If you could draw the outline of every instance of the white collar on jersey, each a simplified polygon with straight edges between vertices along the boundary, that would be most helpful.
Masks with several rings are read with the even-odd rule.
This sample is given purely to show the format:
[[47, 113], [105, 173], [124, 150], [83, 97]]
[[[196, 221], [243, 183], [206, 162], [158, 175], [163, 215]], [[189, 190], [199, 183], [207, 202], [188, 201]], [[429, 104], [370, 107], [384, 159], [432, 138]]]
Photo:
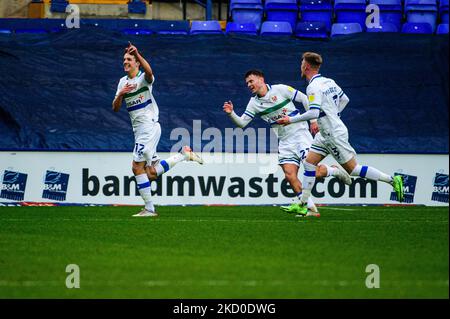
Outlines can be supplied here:
[[322, 74], [317, 74], [315, 75], [310, 79], [309, 84], [311, 84], [311, 82], [315, 79], [322, 76], [320, 75]]
[[[138, 77], [142, 74], [141, 70], [139, 70], [138, 73], [133, 79]], [[127, 80], [131, 80], [130, 79], [127, 75]]]

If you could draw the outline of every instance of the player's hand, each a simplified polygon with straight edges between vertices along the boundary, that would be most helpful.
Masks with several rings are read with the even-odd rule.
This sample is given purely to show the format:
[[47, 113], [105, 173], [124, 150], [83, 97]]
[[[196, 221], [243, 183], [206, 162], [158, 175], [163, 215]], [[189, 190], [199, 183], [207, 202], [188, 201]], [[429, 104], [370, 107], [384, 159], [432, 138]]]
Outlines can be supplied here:
[[232, 113], [234, 106], [233, 108], [233, 103], [230, 101], [226, 101], [228, 102], [224, 102], [223, 109], [224, 112], [228, 114]]
[[126, 50], [127, 50], [127, 53], [132, 55], [137, 56], [139, 53], [137, 48], [129, 42], [129, 44]]
[[310, 131], [313, 136], [315, 136], [319, 131], [319, 127], [317, 122], [316, 121], [314, 122], [310, 122]]
[[127, 83], [119, 92], [119, 95], [123, 96], [125, 94], [130, 92], [134, 90], [137, 86], [136, 84], [131, 84]]
[[290, 117], [286, 115], [287, 116], [284, 116], [280, 119], [276, 121], [277, 124], [282, 125], [287, 125], [291, 123], [290, 121]]

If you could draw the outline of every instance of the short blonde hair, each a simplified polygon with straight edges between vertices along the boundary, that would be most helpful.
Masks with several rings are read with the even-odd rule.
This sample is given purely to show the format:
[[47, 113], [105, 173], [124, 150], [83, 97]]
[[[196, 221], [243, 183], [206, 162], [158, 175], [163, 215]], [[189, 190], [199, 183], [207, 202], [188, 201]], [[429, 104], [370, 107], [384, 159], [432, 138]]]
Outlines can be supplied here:
[[306, 52], [302, 55], [302, 59], [306, 61], [311, 67], [318, 70], [323, 62], [323, 60], [320, 54], [312, 52]]

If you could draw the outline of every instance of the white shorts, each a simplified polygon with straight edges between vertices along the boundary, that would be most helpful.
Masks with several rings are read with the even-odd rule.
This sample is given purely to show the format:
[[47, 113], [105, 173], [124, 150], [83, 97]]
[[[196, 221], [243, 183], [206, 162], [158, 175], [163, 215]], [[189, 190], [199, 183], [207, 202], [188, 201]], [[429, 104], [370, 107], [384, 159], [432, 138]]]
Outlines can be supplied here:
[[278, 157], [279, 165], [288, 164], [294, 164], [298, 166], [301, 164], [306, 157], [310, 147], [313, 140], [311, 133], [307, 130], [301, 130], [294, 135], [279, 141], [278, 150]]
[[348, 141], [348, 133], [346, 133], [336, 136], [327, 135], [329, 136], [324, 137], [320, 132], [315, 135], [313, 142], [311, 146], [311, 151], [322, 155], [326, 156], [330, 154], [334, 157], [339, 164], [343, 164], [347, 162], [357, 155], [355, 151]]
[[150, 166], [152, 162], [154, 162], [160, 159], [156, 152], [156, 149], [160, 139], [161, 133], [161, 125], [157, 122], [149, 129], [139, 133], [135, 133], [135, 145], [133, 153], [133, 160], [136, 162], [142, 162], [146, 161]]

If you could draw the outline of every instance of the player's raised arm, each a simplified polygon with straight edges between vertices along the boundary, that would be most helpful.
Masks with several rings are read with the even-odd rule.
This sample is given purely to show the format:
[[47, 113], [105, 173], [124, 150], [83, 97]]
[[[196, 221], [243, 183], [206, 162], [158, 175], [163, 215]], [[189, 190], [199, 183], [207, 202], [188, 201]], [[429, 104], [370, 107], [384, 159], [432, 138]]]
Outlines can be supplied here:
[[241, 128], [244, 128], [247, 124], [251, 122], [254, 116], [253, 116], [247, 111], [241, 116], [239, 117], [234, 111], [233, 103], [230, 101], [226, 101], [228, 102], [224, 102], [223, 108], [224, 112], [228, 114], [228, 115], [235, 124], [237, 126]]
[[139, 62], [145, 73], [145, 78], [146, 80], [149, 84], [153, 82], [153, 73], [152, 69], [150, 65], [146, 60], [140, 53], [136, 47], [129, 42], [129, 47], [128, 45], [127, 52], [130, 54], [135, 56], [137, 61]]

